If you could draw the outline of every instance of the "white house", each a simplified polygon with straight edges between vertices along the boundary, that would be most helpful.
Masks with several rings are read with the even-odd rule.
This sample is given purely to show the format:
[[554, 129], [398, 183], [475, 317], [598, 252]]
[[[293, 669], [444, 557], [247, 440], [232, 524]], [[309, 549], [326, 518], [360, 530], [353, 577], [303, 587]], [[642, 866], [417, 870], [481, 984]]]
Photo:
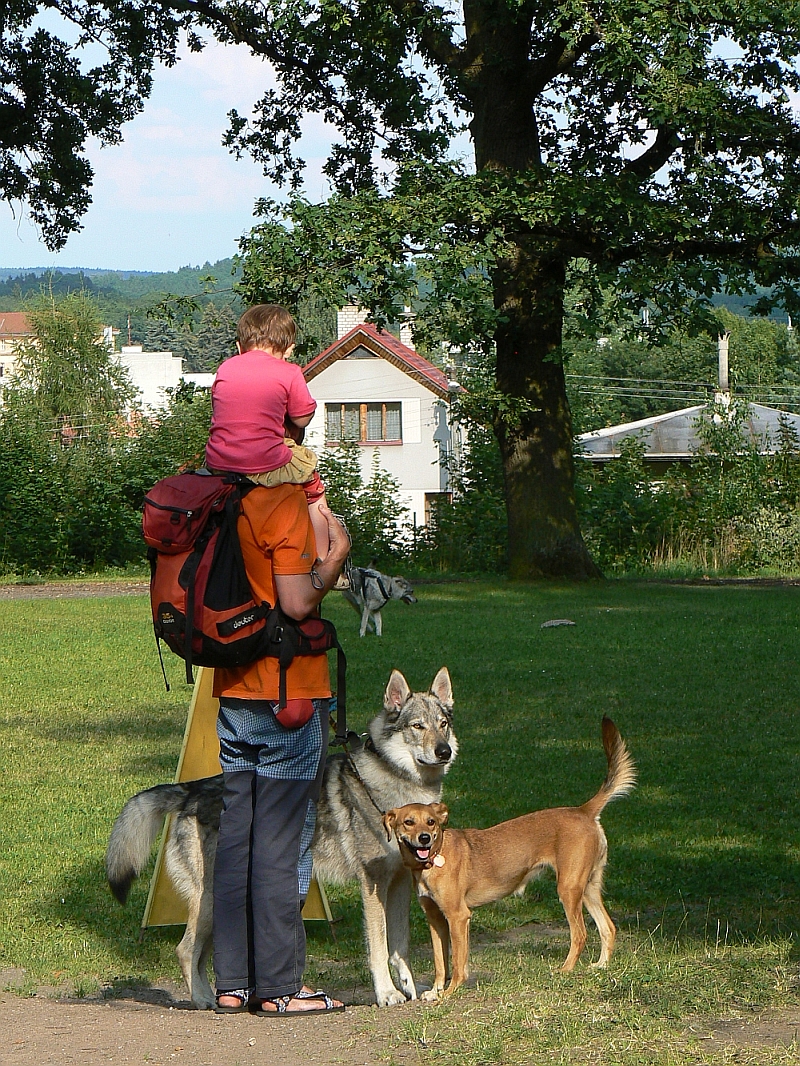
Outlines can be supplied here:
[[123, 346], [117, 356], [120, 363], [128, 372], [132, 383], [139, 393], [138, 399], [143, 407], [155, 410], [164, 406], [167, 402], [166, 390], [177, 388], [183, 375], [183, 360], [169, 352], [145, 352], [141, 345]]
[[4, 381], [13, 375], [17, 360], [17, 348], [24, 342], [33, 339], [34, 334], [27, 316], [21, 312], [0, 312], [0, 390]]
[[304, 374], [318, 407], [306, 433], [306, 443], [319, 454], [344, 442], [354, 442], [362, 448], [361, 462], [364, 479], [368, 481], [376, 448], [381, 466], [399, 482], [401, 500], [409, 509], [409, 518], [418, 525], [427, 524], [435, 496], [450, 492], [444, 458], [461, 450], [460, 428], [451, 424], [449, 405], [459, 386], [449, 381], [445, 373], [415, 351], [409, 327], [401, 331], [402, 340], [363, 321], [367, 313], [348, 306], [338, 316], [338, 339], [304, 368]]

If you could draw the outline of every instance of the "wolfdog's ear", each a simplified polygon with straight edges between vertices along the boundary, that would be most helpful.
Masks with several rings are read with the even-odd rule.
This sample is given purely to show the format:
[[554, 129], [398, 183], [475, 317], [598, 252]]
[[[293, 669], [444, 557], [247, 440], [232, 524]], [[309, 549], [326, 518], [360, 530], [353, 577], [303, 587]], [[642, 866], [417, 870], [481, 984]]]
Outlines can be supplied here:
[[447, 822], [449, 815], [449, 811], [447, 807], [444, 803], [438, 802], [430, 805], [433, 811], [435, 817], [439, 822], [440, 826], [443, 826]]
[[442, 667], [437, 674], [432, 683], [430, 691], [443, 705], [448, 710], [452, 710], [453, 705], [453, 701], [451, 681], [449, 673], [446, 667]]
[[384, 699], [384, 709], [387, 713], [396, 717], [399, 713], [400, 709], [405, 703], [411, 695], [411, 691], [403, 675], [397, 670], [393, 670], [386, 689]]
[[384, 814], [383, 819], [383, 823], [387, 836], [387, 841], [391, 841], [397, 818], [397, 813], [396, 809], [391, 809]]

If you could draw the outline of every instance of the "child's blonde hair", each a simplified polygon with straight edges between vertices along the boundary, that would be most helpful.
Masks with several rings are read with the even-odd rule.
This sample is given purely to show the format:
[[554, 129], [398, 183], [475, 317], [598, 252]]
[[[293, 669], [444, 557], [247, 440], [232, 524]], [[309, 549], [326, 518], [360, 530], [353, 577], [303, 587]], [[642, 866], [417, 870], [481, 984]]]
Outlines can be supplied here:
[[280, 305], [260, 304], [250, 308], [239, 318], [236, 337], [242, 352], [258, 349], [268, 349], [283, 355], [296, 341], [296, 324], [290, 313]]

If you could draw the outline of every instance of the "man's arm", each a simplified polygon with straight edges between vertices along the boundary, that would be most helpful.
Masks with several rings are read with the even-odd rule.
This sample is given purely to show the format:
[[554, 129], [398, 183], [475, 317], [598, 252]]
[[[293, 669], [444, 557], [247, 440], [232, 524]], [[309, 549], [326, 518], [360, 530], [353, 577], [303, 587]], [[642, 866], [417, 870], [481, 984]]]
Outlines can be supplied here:
[[318, 565], [313, 572], [319, 579], [315, 582], [311, 574], [289, 575], [274, 574], [274, 579], [277, 596], [283, 611], [290, 617], [299, 621], [311, 615], [334, 584], [340, 573], [350, 547], [349, 539], [343, 528], [324, 503], [319, 510], [326, 519], [328, 524], [330, 547], [325, 560]]

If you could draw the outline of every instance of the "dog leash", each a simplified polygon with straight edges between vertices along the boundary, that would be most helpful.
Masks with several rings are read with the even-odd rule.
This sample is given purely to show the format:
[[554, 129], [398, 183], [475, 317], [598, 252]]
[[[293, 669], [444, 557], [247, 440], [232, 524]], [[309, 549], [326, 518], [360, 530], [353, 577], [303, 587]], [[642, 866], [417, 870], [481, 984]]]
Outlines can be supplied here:
[[[349, 742], [349, 735], [347, 740], [343, 745], [344, 752], [348, 763], [367, 795], [370, 801], [382, 818], [386, 813], [376, 802], [369, 788], [360, 773], [353, 759], [348, 746]], [[367, 750], [372, 750], [371, 738], [368, 738], [364, 745]]]

